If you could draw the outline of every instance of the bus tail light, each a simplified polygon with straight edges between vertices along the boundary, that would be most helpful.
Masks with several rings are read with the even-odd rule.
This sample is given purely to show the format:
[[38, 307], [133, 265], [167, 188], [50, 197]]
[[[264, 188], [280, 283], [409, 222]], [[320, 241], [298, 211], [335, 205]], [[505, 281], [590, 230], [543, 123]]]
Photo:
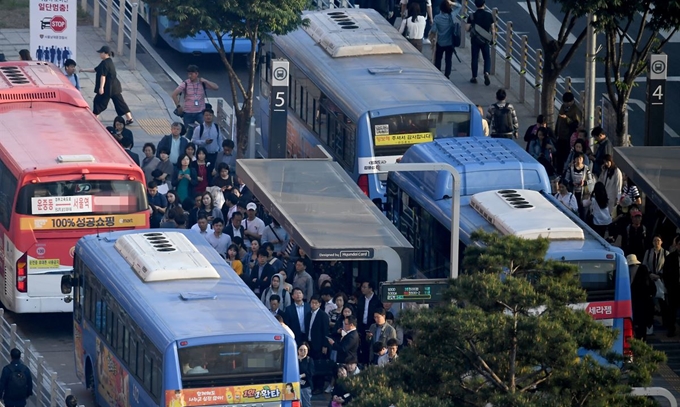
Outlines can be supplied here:
[[301, 407], [301, 401], [299, 400], [296, 400], [292, 401], [291, 407]]
[[632, 353], [630, 347], [630, 340], [633, 336], [633, 323], [631, 318], [624, 318], [623, 339], [623, 352], [625, 357], [631, 357]]
[[28, 276], [27, 269], [27, 254], [25, 253], [16, 261], [16, 287], [19, 292], [26, 293], [27, 291], [28, 280], [27, 277]]
[[369, 187], [368, 176], [367, 174], [364, 174], [360, 175], [357, 182], [360, 189], [368, 196], [370, 196], [369, 191]]

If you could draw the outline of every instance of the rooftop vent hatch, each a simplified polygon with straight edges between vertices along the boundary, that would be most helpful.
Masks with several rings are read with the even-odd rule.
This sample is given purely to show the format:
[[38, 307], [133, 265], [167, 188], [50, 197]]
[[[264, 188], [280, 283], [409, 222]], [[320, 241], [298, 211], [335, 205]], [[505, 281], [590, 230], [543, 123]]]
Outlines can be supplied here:
[[474, 209], [500, 232], [505, 235], [512, 235], [529, 239], [543, 237], [552, 240], [584, 240], [584, 230], [538, 192], [529, 190], [501, 190], [484, 192], [473, 195], [470, 204]]
[[91, 155], [87, 154], [82, 154], [80, 155], [59, 155], [57, 158], [58, 163], [86, 163], [90, 162], [91, 163], [96, 161], [95, 157]]
[[304, 17], [308, 19], [309, 24], [303, 27], [306, 33], [332, 57], [343, 57], [386, 54], [403, 54], [402, 50], [371, 18], [366, 15], [366, 10], [348, 9], [348, 10], [327, 12], [323, 11], [305, 12]]
[[143, 282], [181, 280], [206, 279], [219, 279], [220, 275], [211, 264], [183, 234], [176, 232], [151, 232], [147, 233], [135, 233], [122, 236], [116, 239], [114, 246]]

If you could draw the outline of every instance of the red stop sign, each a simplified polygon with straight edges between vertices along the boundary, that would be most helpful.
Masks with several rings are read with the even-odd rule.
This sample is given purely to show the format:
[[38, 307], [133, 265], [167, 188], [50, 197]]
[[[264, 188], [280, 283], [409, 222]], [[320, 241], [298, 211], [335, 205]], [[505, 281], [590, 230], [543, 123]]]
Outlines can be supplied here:
[[57, 15], [59, 16], [54, 16], [50, 22], [50, 26], [53, 31], [58, 33], [62, 32], [66, 29], [67, 25], [66, 19], [62, 16]]

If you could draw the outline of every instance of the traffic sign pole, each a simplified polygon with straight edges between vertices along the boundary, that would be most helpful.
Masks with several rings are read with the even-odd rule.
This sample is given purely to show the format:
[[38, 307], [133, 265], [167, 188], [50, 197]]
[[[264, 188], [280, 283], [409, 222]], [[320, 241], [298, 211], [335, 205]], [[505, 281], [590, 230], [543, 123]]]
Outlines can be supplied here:
[[666, 86], [668, 67], [668, 56], [665, 54], [652, 54], [650, 56], [647, 79], [647, 94], [646, 96], [647, 104], [645, 112], [645, 138], [644, 142], [645, 146], [663, 146], [665, 135], [665, 102]]
[[289, 61], [282, 59], [272, 60], [272, 70], [270, 101], [270, 118], [268, 152], [268, 158], [286, 158], [287, 113], [287, 104], [289, 97]]

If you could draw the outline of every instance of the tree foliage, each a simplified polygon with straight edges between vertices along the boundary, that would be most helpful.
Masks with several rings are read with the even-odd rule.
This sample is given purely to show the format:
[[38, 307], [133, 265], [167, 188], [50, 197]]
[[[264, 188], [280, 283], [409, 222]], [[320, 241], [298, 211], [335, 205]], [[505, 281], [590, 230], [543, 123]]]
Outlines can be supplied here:
[[[473, 237], [485, 244], [479, 247], [468, 246], [463, 263], [465, 271], [457, 280], [451, 280], [447, 297], [450, 301], [433, 308], [411, 312], [404, 311], [398, 323], [406, 330], [417, 332], [413, 346], [404, 348], [397, 361], [381, 369], [370, 369], [349, 380], [349, 386], [356, 396], [353, 405], [365, 407], [404, 406], [484, 406], [488, 403], [497, 406], [609, 406], [644, 405], [645, 401], [626, 396], [632, 385], [645, 385], [651, 381], [651, 375], [665, 356], [641, 342], [634, 342], [635, 363], [622, 365], [622, 357], [609, 353], [618, 333], [599, 323], [584, 311], [571, 309], [568, 305], [585, 302], [585, 292], [581, 289], [576, 266], [544, 260], [548, 247], [548, 239], [527, 240], [511, 236], [502, 237], [496, 234], [478, 233]], [[586, 350], [587, 356], [578, 357]]]
[[[219, 54], [229, 76], [233, 103], [236, 108], [238, 123], [238, 145], [241, 155], [247, 147], [247, 133], [250, 119], [253, 115], [253, 106], [255, 75], [257, 68], [257, 45], [259, 40], [273, 34], [278, 35], [287, 33], [299, 27], [303, 22], [301, 14], [307, 5], [308, 0], [149, 0], [153, 13], [166, 16], [178, 24], [169, 29], [171, 35], [181, 38], [196, 35], [204, 30]], [[252, 51], [247, 55], [249, 70], [247, 83], [243, 83], [237, 75], [233, 67], [234, 60], [233, 47], [236, 37], [249, 39]], [[232, 44], [224, 44], [223, 38], [226, 34], [232, 36]], [[230, 54], [225, 51], [231, 49]]]
[[[529, 14], [536, 28], [543, 52], [544, 59], [541, 85], [541, 112], [546, 116], [549, 126], [552, 126], [555, 115], [555, 101], [557, 81], [561, 73], [568, 65], [587, 36], [587, 29], [575, 30], [576, 24], [592, 11], [601, 8], [607, 0], [525, 0], [528, 8]], [[548, 7], [552, 3], [560, 4], [563, 15], [557, 39], [553, 39], [547, 31], [546, 22]], [[576, 39], [573, 44], [566, 44], [570, 34], [574, 35]]]
[[[616, 139], [619, 145], [627, 144], [624, 123], [627, 106], [636, 78], [646, 72], [650, 55], [661, 51], [675, 32], [680, 28], [680, 0], [616, 0], [605, 3], [598, 13], [597, 30], [605, 34], [605, 49], [604, 60], [607, 92], [617, 114]], [[668, 37], [664, 38], [659, 35], [661, 31], [666, 31]]]

